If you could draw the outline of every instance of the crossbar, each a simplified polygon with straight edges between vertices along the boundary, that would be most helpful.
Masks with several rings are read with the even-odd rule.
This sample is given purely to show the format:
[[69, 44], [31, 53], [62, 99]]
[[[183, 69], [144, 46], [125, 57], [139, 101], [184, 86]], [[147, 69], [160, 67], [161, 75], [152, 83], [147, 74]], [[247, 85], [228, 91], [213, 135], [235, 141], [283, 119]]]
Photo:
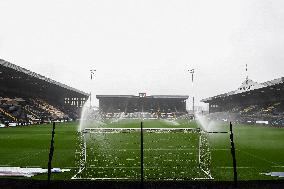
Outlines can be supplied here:
[[[83, 131], [83, 133], [112, 133], [135, 132], [140, 132], [141, 130], [141, 128], [85, 128]], [[142, 130], [145, 132], [158, 132], [156, 133], [163, 132], [196, 132], [200, 132], [200, 129], [198, 128], [143, 128]]]

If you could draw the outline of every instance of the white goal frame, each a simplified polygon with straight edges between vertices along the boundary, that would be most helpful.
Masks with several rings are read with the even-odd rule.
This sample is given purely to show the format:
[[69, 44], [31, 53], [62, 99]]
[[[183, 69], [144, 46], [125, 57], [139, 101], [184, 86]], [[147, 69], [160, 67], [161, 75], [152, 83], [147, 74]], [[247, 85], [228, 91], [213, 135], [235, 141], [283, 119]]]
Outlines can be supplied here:
[[[86, 134], [97, 133], [122, 133], [141, 132], [141, 128], [136, 127], [138, 128], [86, 128], [81, 132], [79, 132], [80, 138], [81, 139], [80, 144], [81, 150], [75, 153], [82, 158], [79, 159], [78, 172], [70, 179], [89, 180], [134, 180], [131, 178], [79, 178], [78, 175], [86, 168], [87, 156], [87, 145]], [[143, 128], [142, 130], [143, 132], [154, 133], [180, 132], [187, 133], [191, 133], [195, 132], [199, 134], [198, 143], [198, 161], [199, 167], [203, 172], [206, 176], [207, 177], [197, 178], [193, 178], [193, 180], [212, 180], [214, 179], [211, 174], [210, 170], [205, 170], [203, 166], [202, 168], [203, 161], [201, 157], [202, 155], [202, 138], [203, 136], [209, 134], [199, 129], [201, 128]], [[185, 180], [183, 179], [174, 179], [177, 180]], [[171, 179], [166, 179], [169, 180], [173, 180]], [[210, 157], [211, 159], [211, 154]]]

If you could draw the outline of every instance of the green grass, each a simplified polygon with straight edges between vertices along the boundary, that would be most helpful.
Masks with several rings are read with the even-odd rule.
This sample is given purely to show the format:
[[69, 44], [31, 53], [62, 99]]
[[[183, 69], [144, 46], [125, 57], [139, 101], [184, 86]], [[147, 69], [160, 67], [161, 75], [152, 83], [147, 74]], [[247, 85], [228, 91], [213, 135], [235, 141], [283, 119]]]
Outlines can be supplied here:
[[[279, 179], [275, 177], [261, 175], [260, 173], [278, 171], [284, 171], [284, 129], [260, 126], [238, 125], [234, 127], [238, 172], [238, 177], [240, 180]], [[0, 166], [37, 167], [47, 168], [47, 165], [52, 125], [42, 125], [38, 126], [0, 128]], [[163, 164], [154, 157], [161, 157], [161, 159], [188, 160], [192, 160], [187, 153], [183, 154], [189, 144], [187, 135], [172, 135], [172, 133], [150, 133], [144, 135], [145, 148], [150, 149], [157, 149], [162, 148], [170, 150], [151, 150], [145, 150], [145, 167], [151, 167], [144, 172], [151, 178], [155, 177], [155, 174], [163, 173], [165, 177], [170, 177], [174, 178], [187, 176], [175, 175], [177, 171], [190, 175], [199, 170], [183, 169], [182, 166], [188, 166], [189, 162], [181, 164], [182, 160], [173, 162], [163, 160]], [[53, 167], [70, 168], [70, 172], [56, 174], [52, 174], [52, 179], [69, 179], [76, 173], [75, 164], [75, 155], [77, 135], [77, 123], [64, 123], [57, 124], [55, 138], [55, 147], [53, 163]], [[139, 160], [137, 149], [139, 149], [139, 136], [137, 133], [132, 135], [133, 139], [127, 140], [127, 133], [120, 133], [107, 135], [109, 148], [103, 149], [104, 153], [100, 153], [94, 143], [92, 151], [93, 156], [100, 155], [101, 159], [105, 159], [105, 165], [101, 163], [102, 167], [106, 167], [106, 165], [113, 161], [113, 165], [121, 163], [127, 165], [131, 164], [132, 167], [139, 167]], [[211, 151], [211, 165], [210, 170], [215, 180], [233, 180], [232, 167], [232, 160], [230, 152], [229, 134], [210, 134], [209, 140]], [[177, 126], [161, 121], [145, 121], [144, 127], [191, 127], [195, 128], [198, 126], [194, 122], [180, 121], [181, 124]], [[125, 121], [108, 124], [107, 127], [139, 127], [139, 120], [134, 121]], [[120, 149], [126, 148], [125, 141], [132, 141], [127, 148], [136, 149], [128, 153], [119, 152]], [[113, 160], [117, 155], [123, 159], [137, 159], [135, 165], [129, 161], [123, 161]], [[127, 174], [136, 178], [140, 170], [137, 169]], [[228, 131], [228, 125], [222, 125], [215, 129]], [[31, 178], [34, 179], [46, 179], [47, 175], [39, 175]], [[192, 143], [194, 150], [196, 143], [195, 136], [191, 134]], [[122, 177], [126, 175], [122, 170], [117, 169], [116, 172]], [[114, 175], [114, 168], [106, 175]], [[181, 149], [174, 153], [172, 152], [176, 149]], [[159, 171], [156, 165], [160, 166]], [[196, 157], [196, 155], [191, 155], [191, 157]], [[100, 164], [91, 164], [95, 166]]]
[[[234, 136], [236, 147], [236, 151], [238, 178], [241, 180], [256, 180], [277, 179], [279, 178], [262, 175], [260, 173], [275, 172], [280, 171], [284, 172], [284, 128], [276, 128], [263, 126], [238, 125], [234, 127]], [[210, 140], [212, 156], [212, 163], [211, 168], [214, 178], [218, 180], [230, 180], [233, 178], [232, 169], [232, 160], [230, 152], [230, 144], [228, 135], [220, 134], [210, 134]], [[217, 129], [228, 130], [228, 126], [222, 125]]]
[[[50, 143], [52, 127], [51, 125], [42, 125], [38, 126], [14, 127], [0, 129], [0, 165], [3, 166], [36, 167], [47, 168]], [[57, 167], [64, 168], [74, 167], [74, 157], [75, 147], [74, 143], [76, 139], [76, 133], [77, 123], [65, 123], [63, 124], [57, 124], [55, 136], [55, 147], [53, 163], [53, 167]], [[52, 174], [57, 179], [69, 179], [75, 173], [69, 172], [65, 173], [59, 174]], [[32, 178], [39, 179], [46, 179], [47, 175], [39, 175]]]

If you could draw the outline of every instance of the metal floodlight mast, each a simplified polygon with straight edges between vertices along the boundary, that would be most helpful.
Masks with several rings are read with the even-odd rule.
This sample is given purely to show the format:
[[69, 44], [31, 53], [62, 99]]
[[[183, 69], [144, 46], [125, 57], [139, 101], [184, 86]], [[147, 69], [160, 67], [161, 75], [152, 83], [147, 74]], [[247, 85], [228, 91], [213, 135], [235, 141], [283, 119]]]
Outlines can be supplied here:
[[[96, 70], [95, 69], [91, 69], [90, 72], [90, 78], [92, 81], [95, 74]], [[90, 92], [90, 98], [89, 96], [90, 100], [90, 109], [92, 105], [91, 100], [92, 102], [92, 98], [91, 89]]]
[[[192, 85], [192, 91], [193, 89], [194, 84], [193, 86], [194, 83], [194, 77], [195, 69], [189, 69], [191, 70], [187, 70], [189, 71], [191, 75]], [[193, 118], [194, 116], [195, 111], [194, 104], [194, 94], [193, 92], [192, 99], [192, 104]]]
[[91, 81], [93, 78], [94, 73], [95, 75], [96, 70], [92, 69], [90, 70], [91, 76]]
[[194, 75], [193, 75], [195, 70], [193, 69], [187, 71], [191, 71], [190, 72], [192, 75], [192, 82], [193, 84]]

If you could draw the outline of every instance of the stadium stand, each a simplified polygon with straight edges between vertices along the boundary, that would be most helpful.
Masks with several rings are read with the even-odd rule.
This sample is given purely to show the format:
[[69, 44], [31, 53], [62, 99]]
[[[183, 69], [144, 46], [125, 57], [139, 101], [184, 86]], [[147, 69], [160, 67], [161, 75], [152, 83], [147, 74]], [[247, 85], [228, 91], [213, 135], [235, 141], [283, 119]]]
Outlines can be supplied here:
[[25, 125], [43, 123], [48, 123], [52, 121], [64, 121], [75, 120], [79, 118], [80, 110], [90, 94], [88, 94], [43, 76], [0, 59], [0, 124], [11, 125]]
[[166, 118], [168, 119], [175, 118], [182, 115], [187, 114], [186, 107], [186, 100], [189, 97], [185, 95], [156, 95], [148, 96], [144, 93], [139, 93], [139, 96], [131, 95], [98, 95], [96, 96], [99, 101], [99, 107], [100, 111], [104, 114], [106, 118], [114, 118], [122, 116], [126, 118], [131, 118], [135, 119], [142, 118], [154, 119], [161, 118]]
[[284, 88], [284, 77], [262, 83], [258, 83], [251, 80], [247, 78], [237, 90], [205, 99], [201, 100], [201, 102], [209, 103], [209, 107], [210, 117], [221, 120], [228, 120], [243, 123], [248, 123], [253, 124], [257, 123], [271, 125], [280, 126], [284, 126], [284, 96], [283, 92]]

